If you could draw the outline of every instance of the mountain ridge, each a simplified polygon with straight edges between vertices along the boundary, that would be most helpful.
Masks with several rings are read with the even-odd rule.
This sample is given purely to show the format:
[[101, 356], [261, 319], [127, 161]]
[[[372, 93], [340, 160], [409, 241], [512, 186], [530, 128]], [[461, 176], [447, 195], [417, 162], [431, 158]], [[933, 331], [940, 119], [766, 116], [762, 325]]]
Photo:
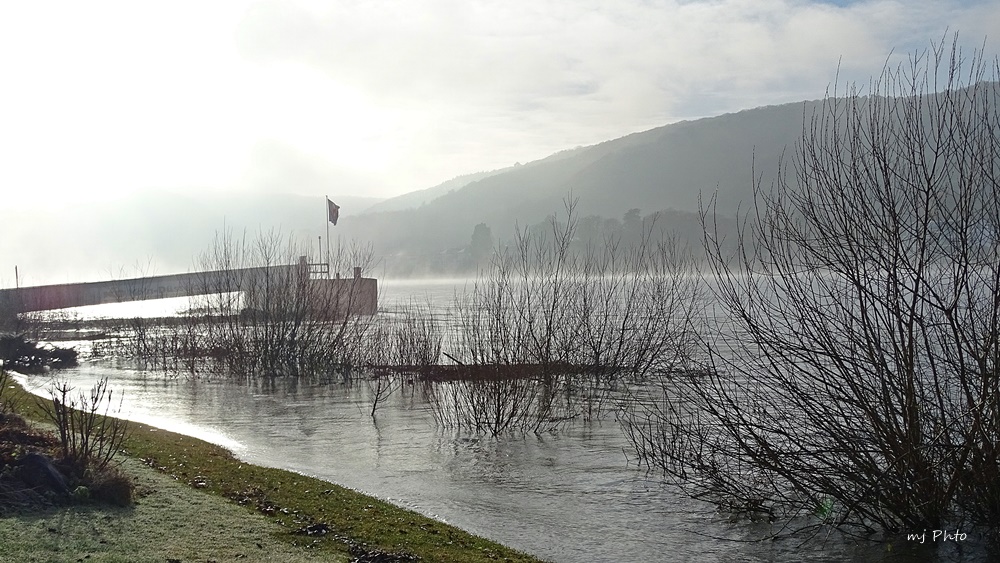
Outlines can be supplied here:
[[778, 159], [802, 137], [803, 118], [819, 107], [816, 100], [747, 109], [718, 116], [682, 121], [642, 131], [593, 145], [571, 149], [468, 182], [414, 208], [391, 211], [370, 210], [345, 221], [343, 234], [359, 240], [372, 241], [382, 255], [412, 255], [422, 248], [427, 253], [440, 253], [469, 244], [475, 225], [485, 223], [497, 239], [510, 239], [518, 225], [522, 228], [544, 221], [548, 216], [563, 214], [566, 199], [575, 200], [577, 218], [596, 216], [621, 219], [629, 210], [638, 209], [644, 214], [668, 210], [683, 214], [698, 214], [701, 199], [713, 198], [718, 213], [729, 217], [752, 202], [755, 174], [765, 186], [776, 178]]

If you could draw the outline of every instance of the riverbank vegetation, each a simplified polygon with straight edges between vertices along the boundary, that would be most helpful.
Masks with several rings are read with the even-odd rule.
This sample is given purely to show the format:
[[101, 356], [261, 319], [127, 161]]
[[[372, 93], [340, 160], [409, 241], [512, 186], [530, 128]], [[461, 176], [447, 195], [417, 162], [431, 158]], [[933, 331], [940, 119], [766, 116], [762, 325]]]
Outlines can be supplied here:
[[[617, 237], [579, 247], [580, 222], [575, 213], [575, 200], [567, 199], [564, 217], [550, 216], [547, 230], [523, 229], [511, 245], [499, 246], [470, 289], [445, 312], [416, 304], [371, 316], [353, 314], [356, 279], [331, 285], [306, 266], [288, 267], [300, 251], [278, 234], [263, 235], [252, 241], [223, 234], [202, 258], [205, 281], [187, 314], [173, 319], [124, 319], [93, 347], [96, 355], [132, 359], [144, 368], [175, 375], [224, 377], [245, 382], [281, 378], [335, 381], [368, 387], [373, 418], [386, 397], [408, 382], [417, 381], [439, 425], [499, 436], [511, 432], [540, 432], [574, 419], [595, 420], [612, 410], [616, 394], [651, 375], [686, 369], [694, 339], [692, 320], [703, 299], [689, 251], [669, 238], [662, 238], [662, 228], [652, 219], [627, 244]], [[353, 263], [366, 270], [373, 263], [370, 248], [338, 252], [332, 267], [338, 271]], [[139, 277], [130, 300], [149, 294]]]
[[127, 421], [105, 417], [110, 395], [104, 380], [87, 394], [73, 395], [69, 384], [61, 383], [54, 386], [50, 400], [37, 399], [33, 406], [53, 431], [44, 431], [31, 426], [20, 414], [24, 399], [7, 372], [0, 366], [0, 515], [12, 508], [51, 505], [78, 499], [93, 499], [121, 506], [131, 504], [133, 490], [131, 482], [111, 463], [129, 433]]
[[28, 373], [36, 373], [51, 368], [57, 369], [77, 366], [77, 352], [71, 348], [61, 348], [50, 346], [41, 346], [36, 342], [28, 341], [23, 334], [10, 334], [8, 335], [0, 335], [0, 363], [10, 369], [15, 369]]
[[[361, 345], [373, 324], [368, 317], [351, 314], [365, 297], [362, 280], [351, 277], [340, 283], [325, 283], [314, 269], [321, 265], [300, 261], [309, 252], [277, 232], [261, 233], [253, 239], [223, 231], [199, 260], [200, 277], [190, 290], [199, 297], [192, 298], [189, 313], [164, 325], [141, 318], [127, 319], [98, 352], [102, 354], [136, 359], [152, 369], [182, 373], [215, 372], [232, 378], [253, 379], [260, 377], [307, 376], [361, 363], [365, 348]], [[337, 248], [328, 267], [339, 274], [353, 267], [364, 273], [373, 265], [371, 248], [354, 246]], [[130, 299], [148, 298], [148, 290], [139, 280]]]

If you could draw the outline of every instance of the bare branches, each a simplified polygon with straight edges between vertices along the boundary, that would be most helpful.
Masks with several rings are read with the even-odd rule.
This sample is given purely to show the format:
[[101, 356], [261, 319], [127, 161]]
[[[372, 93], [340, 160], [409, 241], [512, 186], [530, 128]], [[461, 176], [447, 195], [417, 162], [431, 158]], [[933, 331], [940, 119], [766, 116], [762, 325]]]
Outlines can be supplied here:
[[691, 274], [689, 257], [668, 240], [653, 242], [651, 224], [634, 246], [625, 247], [616, 239], [607, 239], [602, 247], [588, 247], [583, 253], [571, 250], [577, 228], [573, 202], [569, 201], [564, 223], [552, 217], [547, 231], [519, 233], [510, 247], [499, 247], [490, 266], [457, 304], [459, 345], [453, 354], [473, 376], [430, 389], [440, 423], [468, 425], [478, 431], [496, 434], [511, 431], [538, 431], [579, 415], [588, 419], [600, 415], [606, 402], [631, 382], [641, 381], [653, 373], [673, 371], [686, 362], [693, 339], [691, 320], [699, 303], [697, 282]]
[[746, 218], [751, 229], [740, 243], [735, 263], [709, 238], [711, 280], [730, 320], [719, 338], [705, 343], [711, 359], [702, 377], [670, 381], [631, 418], [630, 435], [640, 455], [700, 496], [785, 518], [813, 514], [844, 528], [887, 532], [940, 527], [961, 520], [996, 527], [998, 485], [980, 475], [998, 476], [997, 443], [1000, 432], [998, 369], [1000, 325], [1000, 183], [1000, 126], [996, 64], [987, 65], [979, 52], [965, 61], [959, 49], [938, 45], [906, 66], [887, 68], [865, 96], [852, 87], [845, 97], [828, 97], [805, 124], [802, 139], [770, 193], [757, 188], [757, 214]]
[[[317, 278], [310, 270], [308, 252], [277, 231], [264, 232], [252, 239], [227, 231], [216, 235], [215, 242], [201, 258], [198, 278], [188, 293], [201, 296], [193, 298], [188, 314], [178, 319], [169, 319], [157, 326], [146, 323], [135, 323], [126, 327], [124, 341], [132, 344], [121, 351], [151, 366], [173, 371], [195, 372], [205, 368], [247, 378], [323, 373], [350, 365], [360, 365], [360, 349], [372, 324], [369, 319], [358, 317], [357, 310], [374, 310], [376, 296], [373, 282], [359, 276], [374, 265], [374, 256], [370, 246], [339, 245], [333, 254], [335, 260], [331, 267], [338, 279]], [[350, 277], [341, 278], [340, 272], [352, 272]]]
[[107, 387], [107, 379], [101, 379], [87, 394], [81, 393], [75, 399], [71, 396], [73, 389], [67, 382], [56, 383], [51, 391], [51, 401], [39, 403], [46, 415], [56, 427], [62, 451], [62, 459], [81, 477], [88, 471], [98, 473], [107, 467], [119, 452], [128, 436], [128, 420], [108, 416], [114, 393]]

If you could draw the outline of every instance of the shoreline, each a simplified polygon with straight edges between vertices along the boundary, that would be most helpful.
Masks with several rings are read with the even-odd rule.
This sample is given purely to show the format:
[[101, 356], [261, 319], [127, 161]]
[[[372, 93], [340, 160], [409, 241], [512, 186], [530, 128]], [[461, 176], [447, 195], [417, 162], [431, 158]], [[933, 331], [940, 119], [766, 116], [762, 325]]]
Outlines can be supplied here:
[[[423, 561], [452, 561], [459, 562], [496, 561], [539, 562], [537, 558], [353, 489], [290, 471], [253, 465], [236, 458], [230, 450], [203, 440], [130, 421], [131, 435], [125, 446], [128, 459], [146, 466], [199, 494], [205, 493], [229, 505], [245, 510], [248, 517], [260, 514], [275, 527], [277, 540], [293, 549], [309, 546], [309, 552], [336, 558], [353, 557], [365, 562], [365, 554], [379, 555], [382, 561], [409, 561], [416, 557]], [[18, 382], [14, 382], [19, 414], [36, 424], [45, 421], [32, 395]], [[59, 510], [69, 510], [79, 505], [70, 505]], [[32, 517], [27, 513], [14, 518]]]

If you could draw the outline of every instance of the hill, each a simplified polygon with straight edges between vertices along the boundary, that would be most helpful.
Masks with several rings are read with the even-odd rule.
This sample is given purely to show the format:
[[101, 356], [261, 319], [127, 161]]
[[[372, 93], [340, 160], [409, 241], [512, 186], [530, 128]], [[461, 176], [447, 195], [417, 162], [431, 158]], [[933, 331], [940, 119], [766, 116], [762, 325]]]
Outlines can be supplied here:
[[[697, 246], [701, 236], [697, 218], [699, 198], [717, 197], [719, 213], [732, 217], [741, 204], [746, 206], [752, 197], [754, 172], [768, 185], [774, 176], [780, 156], [801, 138], [803, 117], [813, 111], [816, 101], [758, 108], [716, 117], [676, 123], [591, 146], [564, 151], [538, 161], [504, 169], [466, 183], [416, 207], [394, 209], [377, 206], [344, 222], [341, 236], [374, 242], [379, 254], [395, 258], [396, 262], [424, 261], [433, 271], [442, 254], [458, 253], [469, 244], [476, 225], [484, 222], [496, 239], [508, 239], [517, 225], [524, 227], [537, 224], [553, 214], [562, 214], [567, 196], [577, 200], [576, 217], [622, 222], [631, 209], [643, 216], [669, 210], [670, 224], [682, 231], [682, 236]], [[396, 266], [389, 258], [389, 270]]]

